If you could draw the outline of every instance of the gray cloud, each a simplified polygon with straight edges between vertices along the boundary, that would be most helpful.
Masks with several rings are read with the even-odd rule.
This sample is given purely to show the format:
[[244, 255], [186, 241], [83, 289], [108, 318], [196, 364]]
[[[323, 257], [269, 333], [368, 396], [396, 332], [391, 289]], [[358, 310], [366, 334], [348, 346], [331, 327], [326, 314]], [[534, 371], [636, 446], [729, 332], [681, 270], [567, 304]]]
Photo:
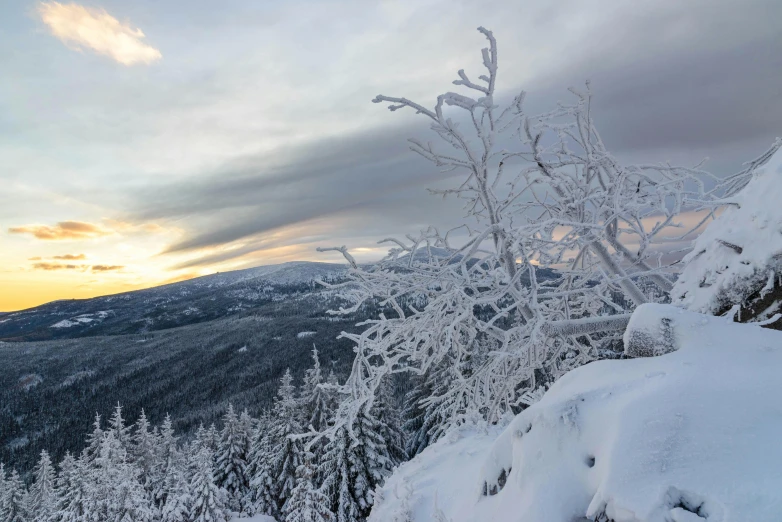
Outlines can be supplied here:
[[[766, 0], [748, 2], [664, 2], [598, 20], [571, 52], [558, 58], [556, 65], [522, 86], [530, 92], [528, 110], [532, 113], [550, 108], [557, 99], [568, 99], [567, 87], [591, 78], [595, 95], [594, 115], [608, 146], [620, 157], [641, 157], [646, 161], [672, 160], [695, 164], [705, 152], [715, 159], [708, 167], [719, 175], [732, 171], [751, 154], [761, 152], [782, 130], [782, 103], [778, 100], [782, 78], [782, 34], [776, 26], [782, 11], [782, 3]], [[269, 232], [292, 225], [339, 219], [339, 223], [299, 242], [316, 243], [331, 235], [338, 244], [342, 238], [360, 238], [413, 231], [428, 222], [444, 222], [457, 214], [457, 204], [441, 206], [421, 189], [444, 181], [445, 176], [406, 149], [406, 138], [426, 131], [424, 119], [388, 114], [378, 109], [377, 121], [383, 121], [383, 127], [302, 144], [276, 152], [274, 156], [248, 155], [188, 179], [134, 194], [132, 217], [137, 220], [161, 219], [186, 223], [187, 236], [167, 249], [166, 253], [186, 252], [212, 246], [223, 250], [181, 263], [176, 268], [207, 265], [296, 242], [265, 237]], [[501, 72], [513, 76], [514, 54], [504, 46], [503, 30], [497, 29], [501, 55]], [[565, 21], [566, 13], [552, 11], [551, 16]]]

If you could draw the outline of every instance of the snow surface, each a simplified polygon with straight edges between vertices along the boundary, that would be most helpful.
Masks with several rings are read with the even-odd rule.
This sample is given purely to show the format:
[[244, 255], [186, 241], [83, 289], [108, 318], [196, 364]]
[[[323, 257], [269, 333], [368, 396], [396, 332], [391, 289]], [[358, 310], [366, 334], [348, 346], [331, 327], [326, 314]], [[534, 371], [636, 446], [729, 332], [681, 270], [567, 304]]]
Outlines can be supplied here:
[[717, 313], [728, 303], [740, 303], [770, 278], [772, 283], [775, 274], [765, 268], [779, 264], [773, 260], [782, 253], [782, 149], [779, 149], [766, 164], [754, 170], [751, 180], [744, 189], [730, 199], [733, 205], [727, 207], [717, 219], [711, 223], [695, 241], [693, 250], [682, 260], [686, 267], [676, 282], [672, 291], [673, 302], [691, 310], [703, 313]]
[[[516, 417], [491, 446], [492, 433], [476, 430], [457, 433], [457, 440], [443, 439], [397, 470], [379, 493], [379, 502], [369, 521], [378, 522], [402, 521], [401, 514], [409, 505], [411, 522], [442, 520], [453, 522], [573, 522], [606, 518], [616, 522], [777, 522], [782, 520], [782, 445], [779, 438], [782, 431], [782, 333], [682, 310], [673, 306], [647, 304], [635, 310], [628, 331], [661, 332], [676, 351], [658, 357], [594, 362], [566, 374], [535, 404]], [[503, 489], [497, 483], [502, 470], [510, 471]], [[444, 518], [439, 518], [434, 510], [435, 498]]]
[[231, 522], [276, 522], [275, 518], [265, 515], [257, 515], [247, 518], [237, 516], [231, 519]]
[[83, 314], [73, 318], [60, 321], [50, 326], [52, 328], [69, 328], [83, 324], [87, 324], [97, 320], [101, 321], [109, 315], [110, 311], [100, 311], [93, 314]]

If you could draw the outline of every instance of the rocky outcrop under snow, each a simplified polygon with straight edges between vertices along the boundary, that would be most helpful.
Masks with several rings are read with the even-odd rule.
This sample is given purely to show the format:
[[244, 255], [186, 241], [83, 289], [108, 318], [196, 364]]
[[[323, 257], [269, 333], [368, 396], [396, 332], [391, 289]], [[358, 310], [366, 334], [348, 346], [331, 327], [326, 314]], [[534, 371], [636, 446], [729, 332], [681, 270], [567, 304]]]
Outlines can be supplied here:
[[[782, 148], [762, 166], [755, 168], [746, 187], [728, 200], [728, 204], [720, 216], [707, 227], [694, 243], [693, 249], [683, 260], [685, 268], [677, 280], [671, 293], [674, 303], [693, 311], [714, 314], [724, 313], [735, 303], [745, 304], [748, 299], [756, 300], [781, 285], [776, 282], [782, 275], [779, 271], [782, 265]], [[769, 303], [754, 313], [764, 320], [763, 312], [774, 303]], [[767, 315], [777, 312], [775, 307]]]
[[531, 522], [568, 522], [592, 520], [622, 522], [769, 522], [782, 520], [782, 445], [779, 441], [782, 427], [782, 333], [687, 311], [668, 305], [643, 305], [634, 313], [625, 340], [635, 339], [637, 353], [667, 353], [654, 357], [594, 362], [571, 372], [554, 384], [541, 400], [517, 416], [495, 440], [491, 429], [467, 428], [439, 442], [397, 470], [382, 489], [370, 521]]

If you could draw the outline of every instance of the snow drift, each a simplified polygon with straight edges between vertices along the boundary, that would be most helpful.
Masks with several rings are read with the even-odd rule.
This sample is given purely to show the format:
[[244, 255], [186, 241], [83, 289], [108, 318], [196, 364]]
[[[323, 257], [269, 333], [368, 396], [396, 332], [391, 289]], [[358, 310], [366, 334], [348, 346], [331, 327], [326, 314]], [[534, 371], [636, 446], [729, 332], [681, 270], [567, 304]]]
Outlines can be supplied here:
[[397, 470], [378, 494], [378, 504], [369, 520], [376, 522], [441, 520], [455, 522], [572, 522], [588, 520], [623, 522], [758, 522], [782, 520], [782, 444], [778, 443], [782, 427], [782, 333], [752, 325], [732, 323], [720, 318], [688, 312], [672, 306], [647, 304], [636, 309], [624, 340], [638, 352], [667, 353], [658, 357], [594, 362], [564, 375], [538, 402], [517, 416], [489, 448], [489, 434], [471, 428], [439, 442]]

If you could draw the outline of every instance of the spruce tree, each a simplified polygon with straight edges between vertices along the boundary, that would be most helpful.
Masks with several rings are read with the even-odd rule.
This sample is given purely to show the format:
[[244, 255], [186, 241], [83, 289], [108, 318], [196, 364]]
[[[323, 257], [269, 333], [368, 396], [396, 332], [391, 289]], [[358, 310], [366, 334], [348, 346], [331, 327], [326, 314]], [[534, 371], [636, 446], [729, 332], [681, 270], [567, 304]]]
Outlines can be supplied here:
[[285, 522], [334, 522], [334, 516], [328, 507], [329, 503], [328, 499], [324, 493], [317, 489], [314, 483], [315, 468], [312, 462], [314, 456], [310, 453], [305, 453], [304, 462], [297, 469], [296, 485], [284, 507]]
[[354, 495], [352, 486], [353, 482], [352, 465], [354, 446], [346, 427], [342, 426], [338, 429], [334, 437], [326, 445], [323, 457], [318, 467], [318, 471], [324, 479], [321, 489], [329, 501], [330, 510], [334, 513], [336, 522], [355, 522], [361, 519], [361, 507]]
[[381, 428], [372, 411], [362, 408], [357, 415], [350, 431], [347, 426], [337, 430], [335, 436], [326, 446], [319, 471], [324, 480], [322, 487], [331, 502], [331, 510], [335, 514], [337, 522], [353, 522], [363, 520], [368, 516], [373, 504], [373, 493], [389, 473], [392, 466], [386, 444], [381, 435]]
[[13, 470], [10, 476], [5, 482], [5, 499], [3, 504], [0, 508], [0, 519], [4, 522], [27, 522], [25, 505], [27, 492], [23, 483], [17, 471]]
[[8, 483], [5, 470], [4, 464], [0, 461], [0, 520], [2, 520], [3, 511], [6, 500], [8, 493]]
[[93, 463], [98, 457], [100, 453], [100, 449], [104, 436], [104, 432], [101, 426], [101, 416], [96, 412], [93, 424], [93, 431], [87, 436], [86, 459], [86, 463]]
[[272, 515], [276, 510], [276, 499], [274, 491], [274, 485], [269, 464], [271, 452], [271, 443], [269, 431], [271, 424], [270, 412], [265, 411], [258, 421], [253, 437], [248, 458], [248, 465], [249, 489], [243, 500], [242, 511], [250, 515], [261, 514]]
[[147, 522], [152, 521], [155, 515], [151, 500], [139, 481], [140, 471], [129, 460], [126, 450], [121, 443], [115, 436], [116, 431], [112, 429], [106, 435], [101, 446], [100, 456], [96, 459], [92, 482], [89, 513], [99, 519], [104, 520], [115, 520], [125, 522]]
[[285, 503], [295, 486], [296, 470], [301, 463], [302, 446], [300, 441], [292, 439], [288, 436], [301, 433], [299, 404], [295, 396], [295, 388], [292, 383], [292, 377], [289, 368], [283, 376], [265, 434], [257, 438], [253, 450], [253, 467], [256, 473], [251, 483], [251, 497], [254, 503], [254, 511], [272, 516], [279, 516]]
[[224, 426], [220, 436], [215, 466], [215, 481], [218, 487], [225, 489], [228, 495], [229, 508], [239, 511], [241, 500], [245, 494], [248, 486], [247, 482], [245, 453], [247, 444], [247, 435], [234, 411], [233, 406], [229, 404], [229, 408], [223, 419]]
[[44, 450], [41, 450], [40, 458], [33, 472], [35, 480], [30, 489], [27, 504], [28, 511], [32, 516], [31, 518], [35, 521], [47, 522], [54, 512], [56, 507], [55, 476], [55, 471], [48, 453]]
[[135, 431], [131, 438], [131, 454], [134, 462], [141, 472], [140, 481], [148, 491], [152, 491], [153, 479], [156, 462], [156, 454], [157, 438], [151, 430], [147, 418], [143, 409], [135, 426]]
[[213, 461], [212, 455], [207, 449], [202, 448], [195, 457], [196, 469], [190, 483], [190, 491], [193, 497], [188, 519], [189, 522], [226, 522], [228, 518], [224, 490], [220, 489], [214, 482]]
[[329, 393], [320, 386], [323, 382], [322, 373], [317, 348], [313, 346], [312, 354], [313, 362], [313, 367], [306, 370], [302, 386], [301, 398], [304, 421], [304, 429], [311, 427], [316, 431], [320, 431], [325, 428], [331, 415], [331, 408], [329, 402]]
[[401, 427], [402, 423], [394, 395], [393, 381], [389, 375], [381, 384], [378, 395], [373, 405], [372, 412], [377, 421], [378, 433], [385, 447], [380, 450], [388, 460], [387, 471], [391, 471], [402, 462], [408, 459], [405, 448], [404, 434]]
[[[173, 484], [172, 477], [185, 474], [186, 470], [185, 460], [177, 445], [177, 438], [174, 433], [170, 416], [167, 414], [161, 427], [156, 447], [155, 466], [153, 472], [152, 498], [158, 507], [162, 507], [166, 502], [169, 491], [169, 487]], [[203, 424], [199, 429], [199, 433], [203, 432]]]
[[125, 421], [122, 416], [122, 406], [118, 402], [113, 414], [109, 421], [109, 430], [114, 436], [121, 446], [127, 450], [130, 446], [130, 427], [125, 425]]
[[84, 462], [76, 459], [68, 452], [60, 465], [60, 470], [57, 480], [57, 503], [55, 521], [60, 522], [84, 522], [87, 518], [87, 508], [89, 492], [87, 485], [87, 470]]
[[187, 519], [192, 501], [192, 496], [190, 490], [190, 485], [186, 479], [184, 467], [175, 465], [168, 468], [164, 480], [165, 499], [161, 507], [161, 522], [179, 522]]

